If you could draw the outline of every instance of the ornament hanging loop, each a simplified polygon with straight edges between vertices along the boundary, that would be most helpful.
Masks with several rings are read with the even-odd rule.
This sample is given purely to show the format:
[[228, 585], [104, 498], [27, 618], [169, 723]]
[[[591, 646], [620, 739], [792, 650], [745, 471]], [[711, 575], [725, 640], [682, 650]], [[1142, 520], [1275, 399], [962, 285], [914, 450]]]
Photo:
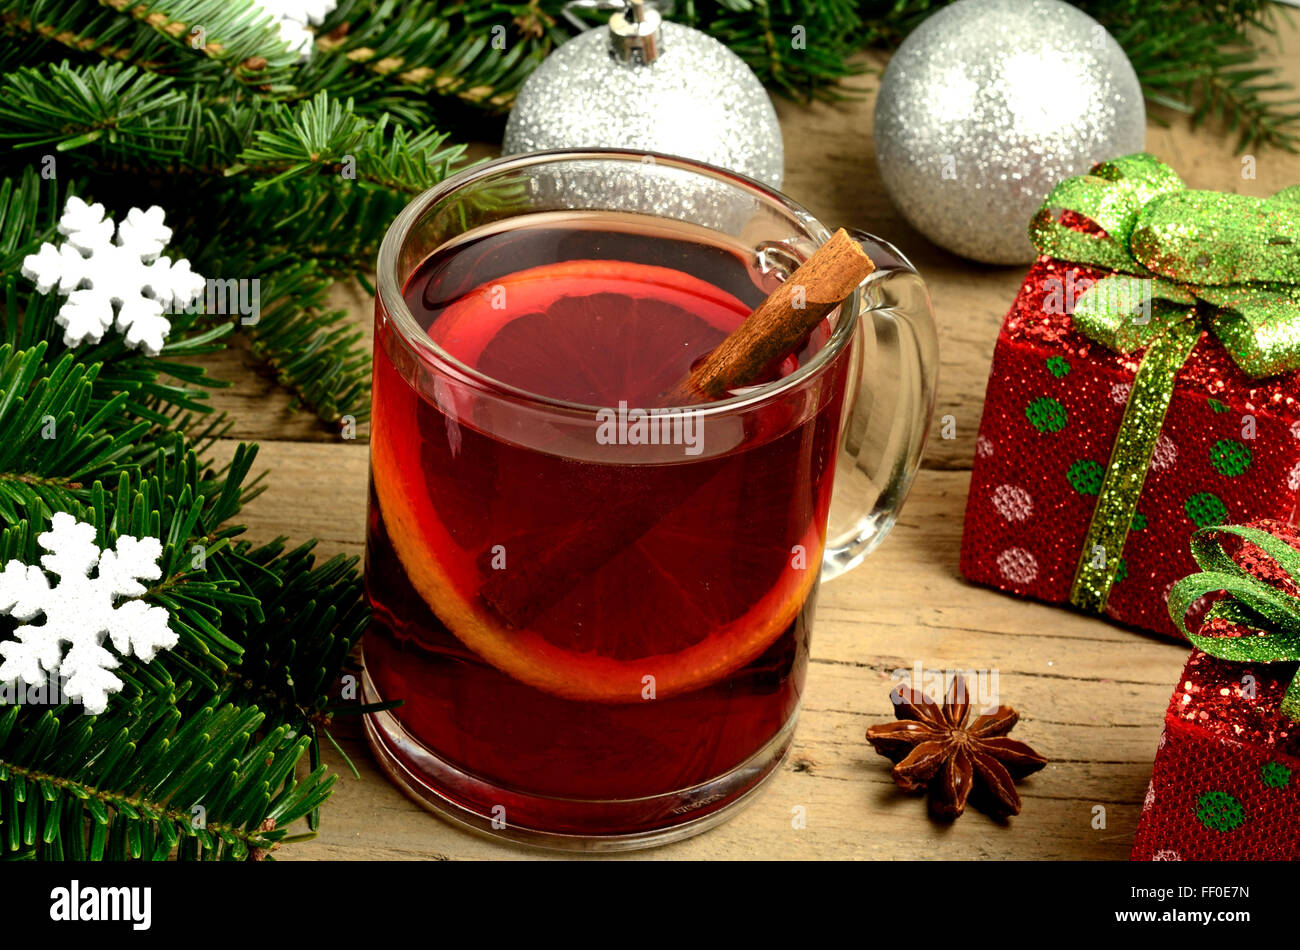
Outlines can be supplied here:
[[634, 64], [648, 64], [657, 59], [662, 50], [662, 35], [661, 26], [664, 16], [672, 14], [673, 0], [570, 0], [563, 5], [561, 12], [566, 20], [578, 30], [586, 31], [591, 26], [579, 14], [584, 11], [599, 11], [612, 13], [607, 25], [609, 33], [610, 54], [616, 61]]
[[663, 19], [658, 11], [645, 5], [644, 0], [628, 0], [625, 9], [612, 15], [609, 25], [611, 54], [621, 62], [648, 64], [658, 58], [662, 40], [660, 26]]

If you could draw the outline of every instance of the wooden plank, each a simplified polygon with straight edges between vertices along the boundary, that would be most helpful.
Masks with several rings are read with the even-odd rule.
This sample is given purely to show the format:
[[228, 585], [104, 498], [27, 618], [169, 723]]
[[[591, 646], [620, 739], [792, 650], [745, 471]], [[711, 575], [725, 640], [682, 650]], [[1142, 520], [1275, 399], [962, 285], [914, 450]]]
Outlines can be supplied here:
[[[649, 852], [655, 858], [751, 857], [755, 858], [878, 857], [1126, 858], [1130, 846], [1159, 733], [1159, 716], [1140, 724], [1064, 723], [1027, 716], [1015, 733], [1054, 760], [1046, 769], [1021, 784], [1024, 812], [1003, 825], [974, 810], [949, 826], [932, 823], [921, 800], [898, 792], [888, 775], [889, 763], [871, 750], [862, 736], [867, 726], [888, 717], [844, 708], [842, 697], [861, 697], [879, 711], [884, 693], [869, 690], [861, 673], [815, 662], [811, 667], [804, 710], [790, 757], [754, 803], [729, 822], [705, 835]], [[362, 773], [359, 781], [346, 773], [327, 809], [319, 841], [286, 850], [283, 857], [295, 859], [336, 858], [535, 858], [539, 852], [482, 840], [421, 811], [388, 782], [358, 738], [348, 738], [343, 744]], [[1096, 683], [1096, 695], [1078, 694], [1071, 699], [1078, 714], [1085, 714], [1087, 700], [1113, 702], [1113, 692]], [[1150, 695], [1132, 698], [1157, 711], [1164, 708], [1168, 690], [1151, 687]], [[792, 826], [796, 806], [803, 809], [808, 823], [803, 830]], [[1105, 808], [1106, 828], [1093, 829], [1096, 806]], [[332, 751], [326, 757], [334, 769], [341, 765]], [[1051, 701], [1049, 693], [1027, 702]]]
[[[312, 538], [319, 539], [317, 549], [324, 558], [336, 553], [361, 554], [364, 540], [368, 468], [368, 445], [358, 442], [329, 443], [272, 441], [259, 443], [252, 474], [267, 473], [265, 492], [249, 502], [238, 520], [249, 527], [248, 537], [259, 542], [285, 536], [296, 542]], [[230, 459], [238, 442], [227, 439], [217, 441], [209, 454], [218, 465]]]

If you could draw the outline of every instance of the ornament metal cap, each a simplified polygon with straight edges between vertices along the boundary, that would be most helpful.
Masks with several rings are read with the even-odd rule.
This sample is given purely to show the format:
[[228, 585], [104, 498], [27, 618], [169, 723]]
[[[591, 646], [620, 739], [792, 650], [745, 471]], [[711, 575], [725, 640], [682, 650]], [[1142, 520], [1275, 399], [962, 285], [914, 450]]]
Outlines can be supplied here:
[[662, 42], [661, 16], [657, 10], [645, 6], [644, 0], [626, 0], [625, 8], [613, 14], [609, 22], [610, 50], [613, 57], [621, 62], [647, 64], [658, 58]]

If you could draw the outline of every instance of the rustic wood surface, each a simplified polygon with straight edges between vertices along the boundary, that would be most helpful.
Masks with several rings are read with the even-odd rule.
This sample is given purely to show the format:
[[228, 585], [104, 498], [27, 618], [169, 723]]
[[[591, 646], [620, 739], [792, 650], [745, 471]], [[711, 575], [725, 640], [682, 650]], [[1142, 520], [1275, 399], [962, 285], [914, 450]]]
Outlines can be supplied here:
[[[867, 92], [855, 102], [807, 107], [778, 102], [787, 145], [786, 190], [830, 226], [853, 225], [887, 236], [913, 257], [929, 284], [941, 330], [942, 358], [938, 413], [955, 417], [955, 439], [931, 438], [925, 465], [894, 533], [861, 568], [823, 588], [803, 710], [792, 753], [754, 804], [715, 831], [641, 854], [645, 858], [1127, 858], [1164, 712], [1187, 651], [1184, 647], [1063, 610], [1004, 596], [963, 582], [958, 573], [958, 548], [973, 449], [995, 335], [1024, 270], [973, 265], [937, 249], [911, 229], [889, 203], [876, 172], [872, 144], [872, 76], [857, 81]], [[1001, 696], [1024, 714], [1016, 734], [1052, 759], [1048, 767], [1022, 784], [1023, 814], [1003, 825], [973, 811], [949, 827], [931, 822], [922, 802], [895, 792], [886, 764], [863, 740], [866, 727], [889, 718], [890, 672], [919, 662], [929, 669], [997, 669]], [[273, 470], [269, 490], [249, 505], [245, 518], [254, 539], [320, 537], [320, 551], [361, 554], [368, 459], [364, 438], [347, 442], [294, 409], [274, 384], [250, 373], [246, 357], [236, 350], [213, 361], [213, 371], [235, 383], [216, 402], [233, 416], [237, 428], [217, 452], [231, 452], [235, 439], [261, 442], [259, 463]], [[332, 750], [325, 758], [342, 776], [317, 841], [283, 849], [281, 859], [434, 859], [546, 857], [544, 853], [479, 839], [421, 810], [385, 779], [352, 723], [336, 730], [361, 775], [355, 779]], [[1168, 128], [1150, 123], [1147, 147], [1170, 162], [1191, 186], [1265, 195], [1300, 180], [1300, 158], [1273, 150], [1256, 155], [1256, 178], [1244, 178], [1232, 137], [1212, 128], [1194, 131], [1178, 116]], [[361, 324], [369, 326], [371, 301], [361, 292], [339, 291]], [[1300, 83], [1300, 59], [1279, 54], [1290, 81]], [[1300, 50], [1298, 30], [1284, 28], [1282, 46]], [[792, 827], [795, 806], [805, 809], [806, 828]]]

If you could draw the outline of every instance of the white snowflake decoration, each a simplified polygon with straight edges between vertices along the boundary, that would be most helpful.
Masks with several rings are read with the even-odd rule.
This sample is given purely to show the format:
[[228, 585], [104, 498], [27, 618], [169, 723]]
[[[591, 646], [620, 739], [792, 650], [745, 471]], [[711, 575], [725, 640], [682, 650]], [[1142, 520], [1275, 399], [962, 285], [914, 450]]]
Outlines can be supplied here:
[[314, 35], [308, 25], [318, 26], [337, 8], [337, 0], [256, 0], [255, 5], [271, 16], [272, 20], [279, 26], [281, 40], [304, 61], [309, 58], [314, 46]]
[[1287, 482], [1289, 489], [1293, 491], [1300, 490], [1300, 462], [1297, 462], [1290, 471]]
[[[11, 559], [0, 573], [0, 611], [26, 622], [43, 612], [46, 621], [40, 625], [24, 623], [16, 628], [14, 640], [0, 642], [0, 684], [20, 680], [32, 686], [44, 683], [48, 675], [57, 672], [64, 678], [66, 695], [81, 701], [87, 713], [99, 714], [105, 711], [108, 693], [121, 690], [123, 683], [110, 670], [120, 666], [120, 659], [101, 645], [106, 634], [119, 654], [135, 656], [149, 663], [159, 650], [169, 650], [177, 644], [179, 636], [168, 627], [168, 610], [133, 599], [114, 606], [117, 598], [135, 598], [146, 591], [140, 580], [156, 580], [162, 573], [157, 561], [163, 550], [159, 539], [119, 536], [114, 549], [101, 550], [95, 543], [95, 528], [62, 512], [54, 515], [51, 529], [37, 539], [49, 553], [40, 557], [44, 570]], [[59, 576], [58, 585], [51, 587], [45, 570]], [[88, 576], [97, 565], [96, 577]]]
[[57, 228], [68, 239], [60, 246], [44, 242], [36, 253], [24, 257], [22, 275], [35, 282], [41, 294], [56, 289], [67, 297], [55, 319], [64, 329], [64, 343], [73, 347], [88, 341], [98, 343], [114, 322], [128, 345], [157, 356], [171, 325], [164, 314], [187, 306], [204, 291], [205, 279], [191, 270], [189, 262], [183, 258], [175, 261], [159, 256], [171, 238], [172, 230], [163, 224], [164, 211], [156, 205], [145, 211], [133, 207], [116, 230], [101, 204], [89, 204], [74, 196], [68, 198]]

